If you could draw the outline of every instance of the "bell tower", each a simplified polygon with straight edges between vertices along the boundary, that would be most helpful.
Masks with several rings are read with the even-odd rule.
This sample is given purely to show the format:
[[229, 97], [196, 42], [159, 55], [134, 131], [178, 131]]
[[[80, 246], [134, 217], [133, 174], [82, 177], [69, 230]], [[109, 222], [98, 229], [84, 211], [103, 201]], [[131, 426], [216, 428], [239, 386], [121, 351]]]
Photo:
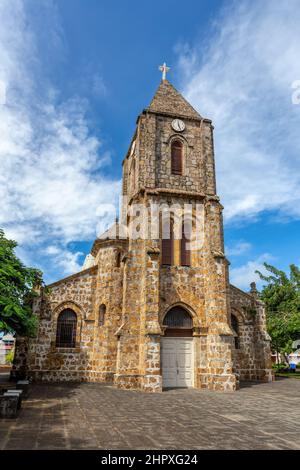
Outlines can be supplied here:
[[[137, 121], [137, 128], [127, 155], [123, 163], [123, 194], [132, 197], [142, 189], [164, 189], [185, 191], [191, 193], [215, 195], [216, 191], [213, 144], [213, 128], [210, 120], [202, 118], [198, 113], [173, 86], [166, 78], [160, 84], [149, 106], [143, 110]], [[177, 161], [180, 168], [176, 168], [173, 164], [176, 157], [176, 143], [178, 148], [177, 153]]]
[[[150, 391], [160, 390], [165, 385], [163, 355], [166, 334], [165, 319], [169, 311], [175, 307], [186, 311], [192, 320], [193, 362], [190, 383], [194, 387], [221, 390], [235, 390], [236, 378], [232, 370], [232, 333], [230, 326], [228, 296], [228, 263], [224, 255], [222, 208], [216, 192], [213, 128], [211, 120], [203, 118], [185, 99], [166, 78], [166, 64], [162, 68], [163, 78], [150, 104], [138, 117], [136, 130], [123, 163], [123, 186], [122, 190], [127, 217], [125, 223], [130, 224], [134, 204], [148, 209], [155, 206], [170, 208], [171, 218], [169, 236], [165, 238], [161, 212], [158, 218], [159, 229], [153, 237], [148, 227], [133, 238], [129, 233], [128, 250], [124, 271], [124, 286], [122, 324], [120, 331], [118, 363], [116, 382], [120, 387], [134, 386]], [[184, 215], [187, 205], [189, 209], [189, 236], [187, 241]], [[181, 217], [175, 216], [174, 207], [179, 208]], [[177, 233], [173, 228], [177, 223]]]

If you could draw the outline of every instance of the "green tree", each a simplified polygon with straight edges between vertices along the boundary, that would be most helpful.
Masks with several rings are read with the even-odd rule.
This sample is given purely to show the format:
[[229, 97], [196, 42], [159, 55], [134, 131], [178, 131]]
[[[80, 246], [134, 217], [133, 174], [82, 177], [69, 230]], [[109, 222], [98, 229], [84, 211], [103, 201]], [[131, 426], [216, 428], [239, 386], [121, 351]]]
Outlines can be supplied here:
[[261, 279], [267, 283], [263, 288], [261, 294], [261, 300], [266, 304], [267, 324], [268, 331], [271, 337], [272, 346], [278, 354], [279, 352], [286, 356], [292, 351], [292, 342], [300, 337], [300, 271], [298, 267], [294, 265], [290, 265], [290, 274], [289, 276], [284, 272], [264, 262], [265, 269], [271, 274], [265, 275], [257, 271]]
[[34, 298], [37, 294], [34, 287], [42, 286], [42, 273], [37, 269], [26, 267], [15, 254], [16, 242], [5, 237], [4, 231], [0, 229], [0, 329], [9, 332], [15, 332], [18, 334], [28, 336], [34, 336], [37, 325], [37, 318], [32, 311], [32, 303]]

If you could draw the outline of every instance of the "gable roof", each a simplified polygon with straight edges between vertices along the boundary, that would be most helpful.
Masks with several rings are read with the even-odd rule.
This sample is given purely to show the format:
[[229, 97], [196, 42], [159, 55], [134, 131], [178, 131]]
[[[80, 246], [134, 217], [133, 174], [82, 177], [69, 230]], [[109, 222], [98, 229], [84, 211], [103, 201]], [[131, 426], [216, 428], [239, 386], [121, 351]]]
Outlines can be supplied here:
[[200, 115], [175, 88], [168, 80], [162, 80], [151, 102], [149, 107], [147, 109], [153, 112], [170, 114], [179, 116], [183, 116], [192, 118], [197, 119], [201, 119]]

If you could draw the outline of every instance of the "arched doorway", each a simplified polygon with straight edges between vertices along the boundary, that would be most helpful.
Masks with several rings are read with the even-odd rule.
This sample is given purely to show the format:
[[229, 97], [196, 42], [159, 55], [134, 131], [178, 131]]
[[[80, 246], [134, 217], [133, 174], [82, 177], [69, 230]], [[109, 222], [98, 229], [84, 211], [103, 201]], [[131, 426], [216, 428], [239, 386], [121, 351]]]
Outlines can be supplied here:
[[179, 388], [184, 387], [192, 387], [194, 384], [194, 355], [193, 332], [193, 322], [192, 318], [187, 310], [180, 306], [175, 306], [168, 311], [163, 320], [163, 326], [165, 329], [165, 334], [162, 340], [162, 348], [161, 355], [163, 387], [175, 387]]

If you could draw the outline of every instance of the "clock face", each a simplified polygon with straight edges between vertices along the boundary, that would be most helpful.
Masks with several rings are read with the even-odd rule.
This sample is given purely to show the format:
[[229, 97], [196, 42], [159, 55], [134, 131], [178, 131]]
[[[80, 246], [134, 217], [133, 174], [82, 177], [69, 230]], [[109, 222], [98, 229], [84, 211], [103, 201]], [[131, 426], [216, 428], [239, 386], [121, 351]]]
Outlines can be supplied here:
[[174, 119], [172, 122], [172, 127], [175, 131], [180, 132], [184, 130], [185, 129], [185, 125], [183, 121], [179, 119]]

